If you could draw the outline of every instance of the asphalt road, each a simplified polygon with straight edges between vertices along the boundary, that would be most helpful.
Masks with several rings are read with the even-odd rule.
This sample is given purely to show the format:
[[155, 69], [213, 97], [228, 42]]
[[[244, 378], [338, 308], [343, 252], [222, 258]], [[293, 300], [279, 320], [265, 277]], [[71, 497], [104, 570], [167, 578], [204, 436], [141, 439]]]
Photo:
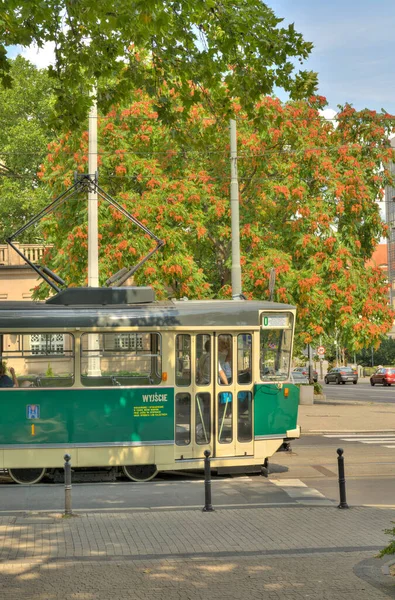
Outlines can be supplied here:
[[[279, 505], [287, 505], [299, 502], [290, 492], [290, 486], [305, 486], [300, 488], [305, 496], [304, 501], [315, 502], [314, 494], [318, 492], [326, 499], [337, 503], [339, 496], [336, 448], [342, 447], [344, 451], [346, 478], [347, 499], [350, 505], [364, 505], [395, 506], [395, 436], [375, 432], [374, 434], [346, 435], [308, 435], [292, 442], [292, 451], [275, 453], [270, 462], [270, 474], [268, 480], [260, 475], [213, 477], [212, 486], [213, 505], [219, 508]], [[204, 504], [204, 480], [201, 473], [190, 474], [179, 472], [159, 474], [155, 480], [145, 483], [135, 483], [126, 481], [93, 483], [74, 483], [72, 489], [73, 509], [83, 511], [110, 511], [164, 509], [182, 507], [199, 510]], [[18, 511], [64, 511], [64, 485], [54, 483], [42, 483], [32, 486], [21, 486], [11, 483], [2, 483], [0, 491], [0, 515]]]
[[[147, 483], [120, 482], [110, 483], [81, 483], [72, 485], [72, 504], [74, 510], [101, 511], [119, 511], [131, 509], [144, 510], [151, 508], [202, 508], [204, 504], [204, 477], [193, 478], [181, 475], [163, 477]], [[232, 507], [265, 504], [280, 504], [289, 502], [290, 498], [282, 489], [272, 485], [260, 475], [251, 477], [247, 476], [234, 478], [230, 477], [215, 477], [212, 481], [212, 494], [215, 499], [216, 506]], [[35, 511], [46, 510], [58, 512], [64, 510], [64, 486], [60, 484], [38, 484], [31, 486], [21, 486], [10, 483], [1, 485], [0, 496], [0, 514], [17, 511]]]
[[[378, 431], [373, 433], [347, 434], [306, 435], [292, 442], [292, 452], [286, 453], [278, 453], [272, 457], [273, 464], [271, 478], [275, 477], [281, 479], [288, 477], [300, 478], [306, 485], [319, 491], [327, 498], [332, 500], [339, 499], [338, 470], [338, 456], [336, 450], [342, 447], [344, 460], [346, 482], [347, 500], [350, 505], [364, 505], [395, 506], [395, 434], [382, 433]], [[281, 472], [276, 473], [276, 464], [281, 456]]]
[[326, 384], [322, 381], [320, 383], [322, 384], [323, 392], [326, 396], [327, 400], [332, 400], [359, 401], [370, 402], [391, 403], [395, 402], [395, 386], [386, 387], [379, 385], [371, 386], [369, 380], [359, 380], [357, 384], [347, 383], [344, 385], [338, 385], [334, 383]]

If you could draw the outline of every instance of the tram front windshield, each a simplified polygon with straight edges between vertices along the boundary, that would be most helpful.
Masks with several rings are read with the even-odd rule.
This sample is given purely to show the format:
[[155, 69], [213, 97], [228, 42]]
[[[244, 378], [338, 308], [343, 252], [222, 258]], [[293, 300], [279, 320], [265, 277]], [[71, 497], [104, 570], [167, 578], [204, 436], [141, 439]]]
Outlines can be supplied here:
[[261, 318], [260, 349], [260, 375], [262, 381], [284, 381], [288, 379], [290, 370], [293, 328], [293, 313], [262, 313]]

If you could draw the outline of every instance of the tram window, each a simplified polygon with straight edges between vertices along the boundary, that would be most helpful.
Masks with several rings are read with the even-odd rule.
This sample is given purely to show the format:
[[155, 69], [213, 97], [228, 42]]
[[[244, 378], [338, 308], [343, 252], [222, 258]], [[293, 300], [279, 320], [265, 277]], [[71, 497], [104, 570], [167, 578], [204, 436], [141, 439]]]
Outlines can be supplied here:
[[211, 435], [210, 431], [211, 427], [211, 422], [210, 405], [211, 395], [208, 393], [196, 393], [195, 412], [195, 420], [196, 426], [195, 433], [196, 443], [200, 445], [205, 445], [210, 443], [211, 439]]
[[252, 393], [249, 391], [239, 391], [237, 396], [238, 408], [237, 435], [239, 442], [250, 442], [252, 439]]
[[229, 334], [222, 334], [218, 336], [218, 357], [219, 385], [228, 385], [232, 383], [232, 375], [233, 371], [232, 358], [232, 336]]
[[239, 384], [247, 384], [251, 383], [252, 379], [252, 338], [251, 334], [239, 334], [237, 340], [237, 365], [238, 369], [237, 376], [237, 380]]
[[211, 337], [207, 334], [198, 334], [196, 337], [196, 358], [197, 362], [196, 367], [196, 385], [209, 385], [211, 382]]
[[176, 445], [182, 446], [189, 445], [191, 440], [191, 395], [188, 393], [178, 393], [176, 396], [176, 428], [175, 441]]
[[8, 368], [13, 367], [15, 371], [19, 387], [27, 388], [32, 387], [71, 387], [74, 382], [74, 337], [68, 333], [43, 333], [35, 332], [22, 334], [6, 333], [2, 335], [3, 340], [0, 360], [6, 363]]
[[292, 333], [293, 317], [292, 313], [262, 313], [261, 318], [260, 347], [260, 375], [262, 381], [283, 381], [288, 379], [291, 361]]
[[141, 332], [137, 333], [131, 332], [115, 333], [84, 333], [81, 337], [81, 382], [86, 386], [148, 385], [159, 384], [162, 378], [161, 353], [161, 339], [159, 333]]
[[217, 411], [218, 417], [217, 429], [218, 433], [218, 442], [224, 444], [233, 442], [233, 415], [232, 404], [233, 394], [230, 392], [222, 392], [218, 394], [218, 407]]
[[189, 386], [191, 383], [191, 337], [187, 334], [181, 334], [176, 336], [176, 385], [181, 386]]

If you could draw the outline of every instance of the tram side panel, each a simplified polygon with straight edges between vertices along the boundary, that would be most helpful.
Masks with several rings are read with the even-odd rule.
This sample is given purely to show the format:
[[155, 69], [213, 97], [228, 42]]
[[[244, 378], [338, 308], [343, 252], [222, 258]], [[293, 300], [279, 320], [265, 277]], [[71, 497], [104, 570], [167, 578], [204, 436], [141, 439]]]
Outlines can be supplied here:
[[[158, 462], [172, 462], [174, 443], [174, 391], [173, 387], [154, 388], [121, 388], [84, 389], [18, 390], [2, 391], [3, 408], [8, 407], [0, 413], [0, 468], [59, 467], [63, 465], [64, 452], [71, 452], [74, 467], [132, 464], [154, 464]], [[154, 453], [160, 453], [161, 461]]]
[[300, 428], [297, 423], [298, 417], [299, 395], [299, 389], [295, 384], [255, 384], [254, 389], [254, 425], [255, 457], [264, 459], [273, 455], [287, 439], [292, 439], [300, 437]]

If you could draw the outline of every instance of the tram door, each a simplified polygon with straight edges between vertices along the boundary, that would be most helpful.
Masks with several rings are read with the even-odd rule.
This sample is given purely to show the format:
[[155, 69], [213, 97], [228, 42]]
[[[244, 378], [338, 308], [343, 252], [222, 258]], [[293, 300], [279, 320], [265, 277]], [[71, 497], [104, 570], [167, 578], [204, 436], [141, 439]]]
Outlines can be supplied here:
[[252, 334], [246, 333], [234, 334], [227, 333], [215, 334], [210, 333], [180, 334], [176, 336], [176, 382], [175, 399], [176, 425], [175, 459], [202, 458], [205, 450], [210, 450], [212, 457], [253, 456], [253, 394], [252, 371]]
[[218, 457], [245, 456], [252, 456], [254, 452], [253, 435], [253, 393], [252, 370], [252, 335], [248, 332], [235, 334], [221, 333], [215, 336], [216, 348], [216, 367], [214, 416], [215, 420], [215, 447], [214, 454]]
[[175, 419], [175, 460], [196, 458], [203, 459], [205, 450], [209, 450], [213, 456], [213, 406], [214, 390], [213, 361], [213, 336], [209, 333], [184, 333], [176, 335]]

